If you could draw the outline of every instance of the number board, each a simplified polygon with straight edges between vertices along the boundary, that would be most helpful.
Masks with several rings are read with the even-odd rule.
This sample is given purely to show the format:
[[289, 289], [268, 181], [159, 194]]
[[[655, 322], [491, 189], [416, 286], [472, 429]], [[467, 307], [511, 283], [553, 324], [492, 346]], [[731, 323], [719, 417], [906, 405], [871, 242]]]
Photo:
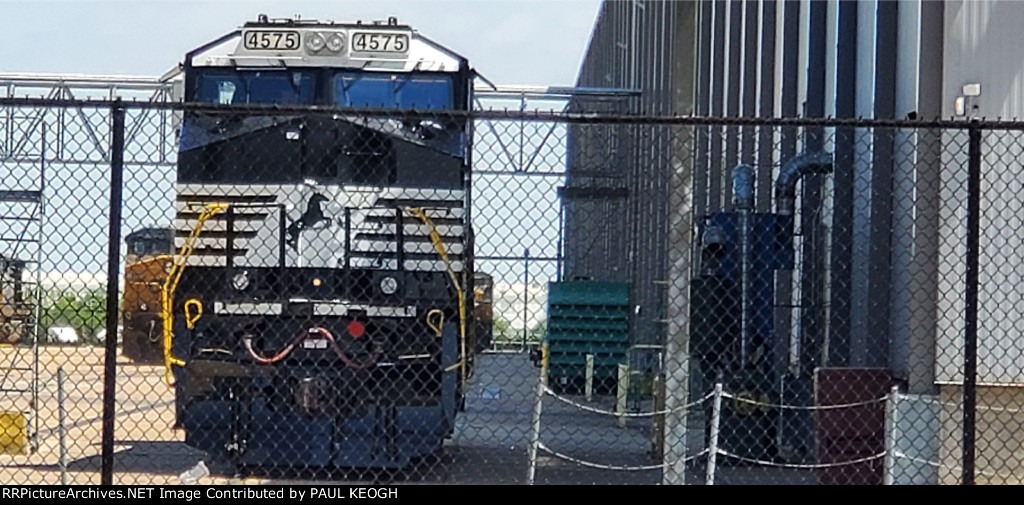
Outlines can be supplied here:
[[244, 46], [246, 50], [252, 50], [259, 51], [264, 50], [283, 51], [291, 51], [300, 49], [300, 37], [299, 32], [287, 30], [250, 30], [243, 33]]
[[395, 55], [400, 55], [408, 53], [409, 49], [409, 36], [407, 33], [385, 32], [368, 32], [356, 31], [351, 34], [351, 51], [359, 53], [385, 53]]

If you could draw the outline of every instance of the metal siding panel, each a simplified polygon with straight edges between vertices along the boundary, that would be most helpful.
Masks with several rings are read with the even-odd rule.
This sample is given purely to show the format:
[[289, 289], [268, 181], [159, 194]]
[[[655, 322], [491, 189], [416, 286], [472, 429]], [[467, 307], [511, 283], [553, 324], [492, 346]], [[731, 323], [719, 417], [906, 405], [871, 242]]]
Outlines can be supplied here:
[[[760, 35], [761, 45], [758, 52], [759, 81], [758, 117], [771, 117], [774, 113], [775, 88], [776, 18], [776, 0], [762, 0]], [[771, 193], [774, 159], [774, 128], [763, 127], [758, 130], [757, 178], [756, 211], [766, 213], [772, 211], [772, 197]]]
[[[713, 5], [712, 0], [702, 0], [699, 6], [698, 58], [695, 111], [698, 116], [706, 116], [710, 114], [712, 75], [711, 76]], [[710, 133], [707, 127], [695, 127], [696, 143], [693, 178], [693, 210], [694, 216], [702, 216], [706, 214], [708, 207], [710, 163], [709, 157], [710, 143]]]
[[1020, 48], [1024, 43], [1024, 34], [1019, 23], [1024, 17], [1024, 2], [997, 0], [982, 2], [953, 0], [944, 3], [945, 15], [944, 93], [942, 99], [942, 117], [952, 117], [954, 99], [962, 93], [962, 85], [970, 83], [981, 83], [982, 93], [978, 100], [977, 116], [991, 118], [1024, 118], [1024, 62], [1020, 57]]
[[[896, 131], [893, 168], [892, 225], [891, 241], [892, 245], [890, 284], [890, 316], [891, 324], [889, 329], [890, 357], [889, 361], [896, 375], [908, 379], [911, 349], [910, 342], [912, 315], [913, 282], [911, 277], [913, 260], [915, 189], [916, 153], [904, 146], [916, 146], [916, 132], [909, 130]], [[895, 117], [904, 118], [912, 111], [916, 110], [917, 93], [920, 78], [919, 63], [921, 42], [919, 37], [921, 4], [916, 2], [906, 2], [898, 8], [896, 45], [895, 80]]]
[[[939, 266], [939, 228], [938, 224], [940, 183], [939, 179], [941, 150], [938, 132], [932, 130], [918, 131], [915, 190], [916, 194], [913, 254], [911, 265], [911, 332], [909, 346], [912, 350], [908, 367], [908, 389], [910, 393], [929, 394], [935, 392], [936, 366], [936, 340], [937, 322], [935, 316], [937, 309]], [[920, 42], [918, 115], [923, 119], [937, 117], [941, 107], [943, 4], [925, 1], [920, 7]]]
[[[852, 219], [850, 233], [852, 238], [850, 328], [850, 365], [860, 366], [866, 363], [868, 320], [871, 316], [869, 303], [870, 281], [869, 276], [871, 191], [872, 169], [870, 161], [872, 137], [869, 130], [856, 130], [854, 134], [853, 165], [854, 175], [853, 186]], [[873, 116], [875, 56], [874, 46], [876, 42], [875, 32], [877, 0], [858, 2], [857, 17], [857, 59], [855, 110], [856, 117], [869, 117]]]
[[[728, 29], [728, 51], [727, 56], [728, 64], [726, 82], [726, 116], [734, 118], [740, 116], [741, 112], [742, 54], [743, 38], [742, 24], [743, 14], [743, 7], [742, 0], [731, 0], [729, 4]], [[740, 141], [738, 127], [729, 126], [725, 128], [725, 157], [724, 164], [719, 166], [723, 183], [723, 209], [728, 210], [733, 209], [732, 198], [732, 179], [730, 175], [732, 170], [739, 162], [739, 149]]]
[[[711, 94], [710, 116], [722, 116], [726, 114], [724, 96], [726, 87], [725, 72], [725, 52], [727, 3], [715, 1], [713, 12], [713, 24], [712, 75], [710, 84]], [[710, 133], [710, 140], [709, 144], [710, 160], [708, 172], [708, 196], [707, 213], [717, 212], [722, 209], [723, 199], [723, 172], [722, 168], [723, 156], [723, 136], [721, 127], [709, 127]]]
[[[781, 117], [798, 117], [798, 74], [800, 69], [798, 64], [799, 46], [800, 4], [799, 0], [784, 0], [783, 8], [782, 67], [782, 79], [780, 92], [781, 112]], [[783, 159], [791, 157], [795, 154], [795, 135], [785, 135], [780, 148]]]
[[[822, 275], [827, 274], [824, 263], [825, 237], [826, 231], [818, 211], [822, 202], [823, 176], [813, 174], [805, 177], [802, 182], [800, 228], [803, 238], [801, 251], [803, 268], [800, 273], [800, 306], [801, 370], [809, 371], [820, 365], [820, 350], [824, 342]], [[828, 4], [824, 2], [811, 2], [809, 9], [808, 36], [807, 88], [806, 92], [805, 113], [807, 117], [824, 117], [826, 25]], [[822, 150], [824, 143], [824, 130], [820, 127], [805, 129], [805, 150], [812, 152]]]
[[[851, 311], [851, 273], [852, 249], [849, 240], [836, 240], [832, 245], [830, 270], [831, 280], [829, 336], [827, 366], [842, 366], [849, 362]], [[840, 0], [838, 12], [835, 105], [837, 118], [855, 118], [856, 67], [858, 2], [854, 0]], [[837, 128], [834, 140], [834, 155], [832, 232], [838, 236], [849, 236], [853, 229], [853, 199], [854, 171], [853, 162], [855, 135], [851, 128]]]
[[[869, 261], [869, 300], [871, 300], [867, 348], [867, 364], [875, 366], [890, 366], [889, 318], [892, 266], [893, 159], [895, 152], [895, 138], [893, 130], [876, 129], [872, 152], [871, 211], [871, 231]], [[874, 117], [878, 119], [890, 119], [894, 117], [895, 105], [898, 2], [878, 2], [875, 53], [875, 84]]]
[[[743, 34], [744, 38], [742, 63], [743, 67], [741, 91], [741, 115], [748, 118], [757, 116], [756, 110], [758, 95], [757, 69], [758, 53], [757, 49], [759, 37], [758, 6], [758, 0], [745, 0]], [[741, 150], [740, 163], [755, 165], [754, 154], [757, 140], [755, 136], [756, 128], [752, 126], [743, 127], [743, 140], [741, 144]]]

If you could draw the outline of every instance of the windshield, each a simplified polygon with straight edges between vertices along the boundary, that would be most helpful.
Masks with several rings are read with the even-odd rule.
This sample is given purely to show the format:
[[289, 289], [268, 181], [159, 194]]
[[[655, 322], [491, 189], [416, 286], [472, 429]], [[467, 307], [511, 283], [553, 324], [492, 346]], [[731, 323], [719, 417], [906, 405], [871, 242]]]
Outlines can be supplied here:
[[452, 82], [449, 76], [416, 74], [385, 74], [345, 72], [336, 74], [334, 81], [334, 98], [336, 103], [342, 106], [376, 108], [430, 110], [448, 110], [453, 108], [453, 99]]
[[173, 230], [167, 229], [146, 229], [130, 234], [126, 239], [129, 255], [144, 256], [160, 254], [167, 254], [173, 252]]
[[222, 104], [312, 104], [314, 99], [314, 80], [312, 72], [291, 70], [234, 70], [218, 69], [201, 72], [197, 80], [195, 101]]

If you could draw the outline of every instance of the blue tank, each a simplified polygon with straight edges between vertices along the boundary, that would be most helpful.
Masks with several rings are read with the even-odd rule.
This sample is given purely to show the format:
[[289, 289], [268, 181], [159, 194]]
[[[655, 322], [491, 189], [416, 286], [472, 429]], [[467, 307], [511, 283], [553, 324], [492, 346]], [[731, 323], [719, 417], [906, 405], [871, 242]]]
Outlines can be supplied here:
[[[778, 412], [764, 405], [779, 403], [779, 377], [784, 371], [776, 364], [775, 291], [775, 271], [794, 269], [790, 216], [772, 214], [728, 212], [711, 214], [698, 226], [699, 255], [697, 272], [691, 284], [691, 352], [700, 360], [702, 372], [701, 387], [710, 392], [716, 382], [722, 382], [726, 391], [738, 397], [753, 400], [756, 404], [733, 399], [722, 403], [719, 447], [726, 452], [745, 458], [760, 459], [775, 457]], [[743, 243], [742, 224], [745, 217], [748, 223], [747, 244], [747, 268], [743, 268]], [[744, 270], [747, 276], [745, 289], [743, 280]], [[744, 309], [747, 314], [746, 325], [743, 320]]]

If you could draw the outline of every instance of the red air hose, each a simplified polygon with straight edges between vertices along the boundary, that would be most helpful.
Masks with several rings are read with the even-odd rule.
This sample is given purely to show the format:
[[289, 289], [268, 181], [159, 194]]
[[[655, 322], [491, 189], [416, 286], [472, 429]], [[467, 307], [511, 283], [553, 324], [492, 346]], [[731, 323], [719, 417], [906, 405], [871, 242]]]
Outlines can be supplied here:
[[292, 340], [286, 347], [272, 357], [268, 358], [262, 356], [253, 349], [251, 342], [252, 337], [248, 335], [243, 337], [243, 342], [245, 347], [254, 360], [262, 364], [272, 364], [286, 357], [293, 349], [297, 344], [305, 339], [305, 335], [300, 333], [297, 337]]
[[262, 364], [271, 364], [279, 361], [286, 357], [294, 348], [298, 343], [304, 341], [309, 333], [317, 333], [326, 338], [335, 354], [350, 368], [357, 370], [361, 370], [369, 368], [375, 365], [380, 357], [382, 351], [378, 343], [373, 343], [373, 353], [368, 361], [364, 363], [358, 363], [348, 357], [336, 342], [333, 335], [330, 331], [322, 327], [312, 327], [296, 336], [286, 347], [273, 356], [269, 358], [262, 356], [256, 352], [252, 346], [250, 336], [243, 337], [243, 342], [246, 349], [253, 358], [253, 359]]
[[378, 343], [373, 342], [373, 353], [368, 361], [364, 363], [358, 363], [349, 358], [336, 342], [333, 335], [325, 328], [321, 327], [314, 327], [309, 330], [311, 333], [315, 331], [319, 333], [327, 338], [332, 349], [339, 358], [349, 367], [356, 370], [361, 370], [369, 368], [376, 364], [382, 352]]

